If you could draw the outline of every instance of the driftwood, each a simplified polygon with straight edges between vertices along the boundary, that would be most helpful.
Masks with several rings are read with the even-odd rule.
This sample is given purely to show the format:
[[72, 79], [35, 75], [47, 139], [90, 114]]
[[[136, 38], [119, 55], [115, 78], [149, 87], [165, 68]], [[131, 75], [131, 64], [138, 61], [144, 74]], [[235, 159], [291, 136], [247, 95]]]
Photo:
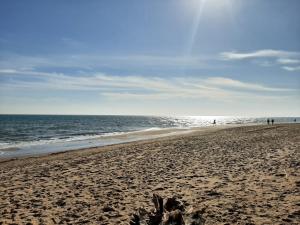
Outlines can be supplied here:
[[196, 211], [191, 209], [186, 213], [184, 205], [174, 197], [166, 199], [165, 204], [161, 196], [154, 194], [152, 200], [154, 205], [154, 209], [149, 212], [144, 209], [140, 208], [135, 215], [133, 214], [129, 225], [204, 225], [205, 221], [203, 217], [204, 210], [200, 210]]

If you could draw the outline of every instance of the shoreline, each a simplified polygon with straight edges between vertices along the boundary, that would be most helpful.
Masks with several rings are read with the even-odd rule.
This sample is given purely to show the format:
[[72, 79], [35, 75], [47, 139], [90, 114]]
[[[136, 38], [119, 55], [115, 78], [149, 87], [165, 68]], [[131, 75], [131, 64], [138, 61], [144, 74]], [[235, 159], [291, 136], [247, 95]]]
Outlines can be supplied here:
[[[5, 159], [45, 155], [52, 153], [103, 146], [128, 142], [157, 138], [161, 136], [171, 136], [173, 132], [178, 133], [190, 132], [196, 129], [205, 129], [216, 126], [227, 126], [225, 127], [235, 126], [264, 125], [267, 121], [265, 117], [246, 117], [224, 116], [217, 116], [213, 117], [201, 116], [165, 117], [156, 117], [146, 116], [140, 117], [128, 116], [124, 117], [112, 116], [82, 117], [76, 119], [71, 116], [59, 116], [55, 118], [48, 116], [14, 116], [5, 115], [2, 119], [3, 126], [0, 131], [4, 134], [1, 138], [0, 145], [0, 159]], [[276, 124], [291, 123], [295, 120], [291, 117], [276, 117]], [[218, 120], [217, 125], [213, 125], [213, 119]]]
[[207, 132], [194, 132], [188, 134], [127, 143], [83, 150], [76, 150], [44, 156], [17, 159], [0, 163], [0, 177], [1, 181], [0, 190], [0, 212], [2, 224], [16, 223], [49, 224], [71, 223], [76, 224], [128, 224], [131, 215], [140, 207], [147, 209], [152, 207], [151, 198], [152, 194], [156, 193], [164, 197], [176, 196], [189, 209], [203, 210], [203, 217], [208, 224], [297, 224], [300, 218], [300, 178], [299, 174], [300, 164], [300, 124], [283, 124], [271, 126], [262, 125], [250, 126], [243, 126], [214, 130]]
[[[76, 141], [70, 143], [73, 148], [61, 149], [54, 144], [50, 151], [42, 152], [22, 153], [22, 149], [15, 147], [0, 149], [0, 152], [4, 153], [17, 153], [14, 155], [0, 155], [0, 162], [28, 158], [44, 157], [45, 156], [77, 151], [83, 151], [96, 148], [101, 148], [109, 146], [119, 145], [137, 142], [144, 141], [148, 141], [176, 136], [184, 135], [196, 132], [210, 132], [230, 128], [244, 126], [254, 126], [258, 124], [229, 124], [227, 125], [222, 125], [201, 127], [179, 128], [170, 128], [150, 129], [135, 131], [127, 132], [119, 134], [115, 134], [110, 136], [105, 136], [105, 135], [100, 138], [95, 138], [84, 140], [87, 141], [95, 141], [94, 145], [86, 147], [76, 147]], [[43, 146], [47, 149], [49, 146], [40, 145], [38, 148], [43, 150]], [[36, 147], [29, 145], [26, 149], [30, 151], [30, 149]], [[104, 144], [99, 142], [99, 140], [104, 142]], [[65, 142], [61, 144], [66, 144]], [[98, 146], [96, 143], [98, 142]]]

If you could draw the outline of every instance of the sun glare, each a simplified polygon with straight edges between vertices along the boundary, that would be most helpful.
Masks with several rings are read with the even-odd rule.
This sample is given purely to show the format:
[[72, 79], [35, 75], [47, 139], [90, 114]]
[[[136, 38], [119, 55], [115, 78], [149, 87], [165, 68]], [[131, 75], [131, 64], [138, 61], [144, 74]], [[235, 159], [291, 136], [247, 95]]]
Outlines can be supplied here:
[[205, 14], [210, 14], [215, 16], [219, 16], [223, 13], [221, 12], [231, 11], [234, 4], [234, 0], [190, 0], [192, 1], [188, 1], [185, 3], [190, 5], [188, 6], [192, 8], [192, 10], [199, 10], [199, 8], [203, 8], [203, 10]]
[[190, 14], [193, 18], [192, 29], [188, 41], [186, 55], [190, 55], [192, 49], [199, 29], [199, 25], [203, 19], [212, 23], [222, 23], [227, 21], [234, 22], [234, 10], [233, 10], [236, 5], [234, 3], [235, 0], [191, 0], [189, 1], [185, 1], [185, 5], [186, 9], [190, 12]]

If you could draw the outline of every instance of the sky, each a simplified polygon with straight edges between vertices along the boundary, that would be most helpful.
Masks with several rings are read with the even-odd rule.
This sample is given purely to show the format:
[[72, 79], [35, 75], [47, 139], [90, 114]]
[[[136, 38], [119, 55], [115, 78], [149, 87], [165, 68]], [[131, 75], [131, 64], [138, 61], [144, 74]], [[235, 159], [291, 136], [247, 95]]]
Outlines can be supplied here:
[[61, 114], [128, 115], [260, 116], [300, 116], [300, 0], [123, 0], [91, 0], [87, 1], [79, 0], [25, 0], [0, 0], [0, 114]]

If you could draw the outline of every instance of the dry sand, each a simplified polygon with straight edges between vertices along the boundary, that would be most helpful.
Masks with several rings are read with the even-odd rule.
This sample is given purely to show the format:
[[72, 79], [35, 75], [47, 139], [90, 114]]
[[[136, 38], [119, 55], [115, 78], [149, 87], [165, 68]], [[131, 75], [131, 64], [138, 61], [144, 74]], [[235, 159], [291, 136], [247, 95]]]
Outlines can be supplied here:
[[300, 124], [293, 125], [252, 126], [214, 130], [152, 140], [57, 154], [43, 157], [12, 160], [0, 163], [0, 224], [127, 224], [129, 220], [129, 215], [139, 207], [152, 208], [151, 199], [152, 193], [157, 193], [164, 197], [176, 196], [184, 202], [187, 208], [205, 209], [204, 217], [207, 224], [300, 224]]

